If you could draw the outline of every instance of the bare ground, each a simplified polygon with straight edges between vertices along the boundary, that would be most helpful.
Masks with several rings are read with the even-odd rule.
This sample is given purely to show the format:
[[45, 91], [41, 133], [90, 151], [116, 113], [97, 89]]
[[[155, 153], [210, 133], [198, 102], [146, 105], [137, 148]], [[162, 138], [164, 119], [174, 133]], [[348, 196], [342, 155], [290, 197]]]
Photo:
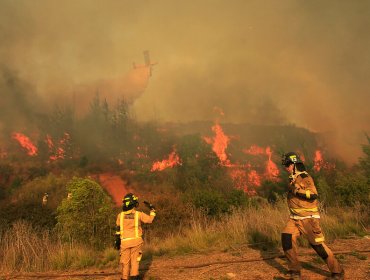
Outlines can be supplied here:
[[[195, 254], [183, 256], [165, 257], [154, 257], [150, 260], [146, 260], [142, 262], [141, 274], [145, 280], [185, 280], [189, 279], [210, 280], [214, 280], [233, 279], [237, 280], [260, 279], [271, 279], [280, 280], [285, 279], [286, 267], [286, 260], [282, 256], [282, 251], [269, 252], [251, 248], [247, 246], [245, 247], [235, 248], [227, 252], [215, 252], [207, 254]], [[337, 240], [329, 245], [343, 266], [346, 272], [346, 279], [350, 280], [365, 279], [370, 279], [370, 238], [362, 238], [360, 239], [347, 239]], [[117, 269], [100, 271], [95, 270], [66, 272], [54, 272], [22, 275], [18, 274], [0, 276], [0, 280], [21, 279], [49, 279], [90, 280], [94, 279], [115, 280], [120, 280], [118, 264]], [[302, 275], [304, 280], [322, 280], [330, 275], [325, 264], [315, 255], [313, 250], [308, 248], [300, 248], [300, 258], [303, 266]]]
[[122, 205], [122, 199], [127, 193], [131, 191], [127, 185], [127, 184], [120, 176], [112, 174], [113, 173], [104, 173], [93, 176], [93, 177], [97, 179], [104, 188], [105, 188], [112, 198], [114, 202], [117, 207], [121, 207]]

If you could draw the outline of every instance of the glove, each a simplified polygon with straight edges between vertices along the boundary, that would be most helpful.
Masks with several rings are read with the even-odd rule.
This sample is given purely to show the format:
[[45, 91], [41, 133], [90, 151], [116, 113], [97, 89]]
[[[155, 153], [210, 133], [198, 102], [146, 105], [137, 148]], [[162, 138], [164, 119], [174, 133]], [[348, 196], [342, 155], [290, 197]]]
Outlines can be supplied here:
[[144, 201], [144, 203], [146, 206], [147, 207], [151, 210], [155, 210], [154, 206], [150, 203], [146, 201]]
[[116, 250], [120, 250], [121, 240], [120, 235], [116, 235], [116, 237], [114, 243], [114, 247]]

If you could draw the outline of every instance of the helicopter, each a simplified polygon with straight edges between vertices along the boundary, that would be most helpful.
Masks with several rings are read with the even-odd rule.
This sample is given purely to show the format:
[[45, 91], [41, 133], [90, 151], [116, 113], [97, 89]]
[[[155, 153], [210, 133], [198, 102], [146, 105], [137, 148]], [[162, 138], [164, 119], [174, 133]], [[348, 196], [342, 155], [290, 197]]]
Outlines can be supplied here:
[[149, 51], [148, 50], [144, 50], [146, 51], [143, 51], [144, 61], [145, 64], [142, 64], [136, 65], [135, 61], [133, 64], [133, 69], [142, 68], [148, 68], [149, 70], [149, 76], [152, 76], [153, 65], [154, 66], [159, 63], [155, 62], [151, 62], [150, 57]]

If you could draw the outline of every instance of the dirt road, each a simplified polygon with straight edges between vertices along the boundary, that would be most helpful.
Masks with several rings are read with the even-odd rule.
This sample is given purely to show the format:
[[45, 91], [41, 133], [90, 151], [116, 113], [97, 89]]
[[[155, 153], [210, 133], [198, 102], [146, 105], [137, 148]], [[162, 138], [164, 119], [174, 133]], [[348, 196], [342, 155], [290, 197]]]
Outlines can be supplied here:
[[[195, 254], [183, 256], [168, 257], [164, 256], [142, 261], [141, 272], [144, 280], [223, 280], [227, 279], [242, 280], [260, 280], [271, 279], [280, 280], [285, 279], [286, 267], [286, 260], [282, 256], [281, 251], [269, 252], [247, 247], [236, 248], [227, 252], [215, 252], [207, 254]], [[366, 238], [359, 239], [349, 239], [337, 240], [333, 243], [329, 245], [336, 254], [346, 271], [346, 279], [351, 280], [370, 279], [370, 239]], [[0, 276], [0, 280], [21, 279], [48, 279], [91, 280], [95, 279], [108, 280], [120, 280], [118, 265], [116, 270], [91, 270], [72, 272], [53, 272], [47, 273], [15, 275]], [[325, 264], [314, 253], [312, 249], [306, 248], [301, 248], [300, 253], [303, 267], [302, 274], [304, 280], [322, 280], [330, 275]]]
[[[277, 255], [282, 256], [281, 252], [267, 252], [246, 247], [223, 253], [216, 253], [205, 255], [197, 255], [154, 260], [150, 269], [145, 275], [146, 279], [176, 280], [193, 279], [211, 280], [232, 279], [238, 280], [249, 279], [285, 279], [286, 267], [286, 262], [285, 258], [271, 258]], [[338, 254], [337, 256], [344, 267], [346, 271], [347, 279], [370, 279], [370, 270], [369, 263], [370, 252], [364, 253], [354, 253]], [[325, 279], [329, 274], [325, 263], [313, 253], [312, 249], [302, 248], [300, 251], [303, 268], [302, 275], [304, 279]], [[365, 250], [370, 251], [370, 240], [365, 238], [356, 240], [338, 240], [329, 246], [336, 252], [344, 251], [351, 252], [357, 250]], [[195, 268], [197, 266], [203, 264], [211, 264], [206, 266]], [[265, 259], [261, 261], [252, 261], [250, 260]]]

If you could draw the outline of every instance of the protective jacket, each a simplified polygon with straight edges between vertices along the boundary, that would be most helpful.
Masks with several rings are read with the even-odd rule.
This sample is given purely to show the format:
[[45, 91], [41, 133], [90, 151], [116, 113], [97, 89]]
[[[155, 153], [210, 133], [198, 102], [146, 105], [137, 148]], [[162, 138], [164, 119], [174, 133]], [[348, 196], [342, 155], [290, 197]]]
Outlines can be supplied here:
[[291, 218], [298, 218], [296, 219], [307, 217], [320, 218], [319, 214], [318, 205], [318, 194], [312, 178], [307, 172], [298, 172], [290, 176], [291, 181], [287, 198], [289, 209], [291, 214]]
[[308, 240], [312, 247], [327, 264], [329, 269], [333, 273], [343, 273], [343, 269], [332, 252], [324, 242], [325, 240], [320, 224], [320, 216], [318, 210], [318, 194], [312, 178], [306, 171], [302, 172], [296, 172], [292, 175], [289, 176], [290, 180], [289, 190], [287, 199], [290, 212], [290, 218], [282, 233], [282, 246], [288, 261], [289, 270], [295, 272], [300, 272], [301, 266], [298, 257], [298, 251], [297, 238], [303, 234]]
[[152, 223], [156, 214], [154, 210], [150, 211], [150, 216], [142, 212], [131, 209], [131, 210], [119, 213], [116, 220], [117, 230], [116, 235], [120, 235], [121, 241], [121, 248], [132, 247], [142, 243], [143, 242], [142, 237], [143, 231], [140, 223]]

